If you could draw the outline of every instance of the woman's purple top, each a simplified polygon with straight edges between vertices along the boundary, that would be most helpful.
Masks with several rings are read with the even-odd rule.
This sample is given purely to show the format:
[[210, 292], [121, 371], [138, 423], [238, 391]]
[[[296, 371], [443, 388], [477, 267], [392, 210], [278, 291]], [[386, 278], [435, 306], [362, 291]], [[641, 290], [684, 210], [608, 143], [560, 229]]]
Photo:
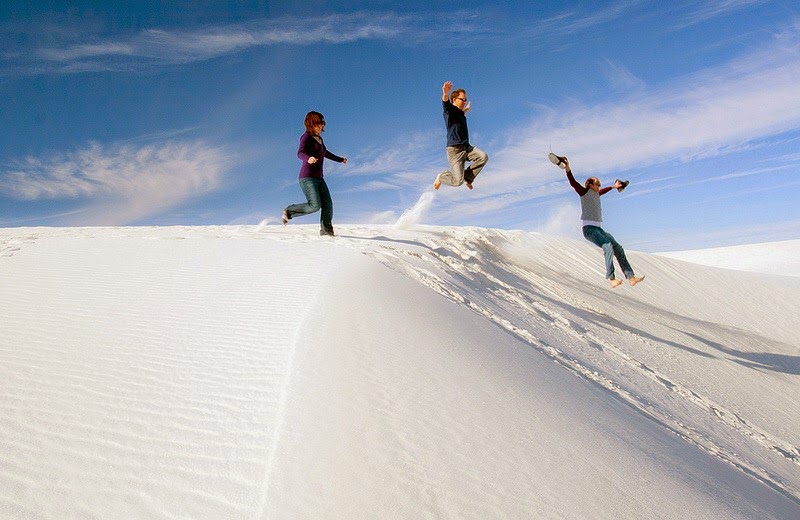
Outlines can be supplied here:
[[[323, 178], [323, 159], [327, 158], [340, 163], [344, 161], [343, 158], [333, 154], [327, 150], [321, 137], [318, 142], [308, 131], [301, 136], [297, 156], [303, 162], [299, 174], [299, 178]], [[308, 163], [309, 157], [315, 157], [318, 161], [312, 165]]]

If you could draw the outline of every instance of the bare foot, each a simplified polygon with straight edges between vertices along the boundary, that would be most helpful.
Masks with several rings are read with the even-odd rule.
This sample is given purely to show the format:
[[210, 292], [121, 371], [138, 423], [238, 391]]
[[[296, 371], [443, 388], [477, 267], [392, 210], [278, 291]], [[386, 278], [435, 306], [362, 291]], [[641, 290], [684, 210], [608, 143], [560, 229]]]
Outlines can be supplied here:
[[613, 278], [610, 279], [610, 284], [612, 289], [617, 287], [621, 285], [622, 284], [622, 280]]
[[636, 276], [632, 277], [629, 280], [630, 285], [633, 286], [640, 282], [642, 282], [645, 278], [645, 276], [639, 277], [634, 277]]
[[284, 210], [282, 214], [282, 223], [284, 226], [288, 224], [289, 218], [288, 214], [286, 210]]
[[467, 182], [465, 182], [467, 188], [471, 190], [473, 189], [473, 185], [471, 183]]

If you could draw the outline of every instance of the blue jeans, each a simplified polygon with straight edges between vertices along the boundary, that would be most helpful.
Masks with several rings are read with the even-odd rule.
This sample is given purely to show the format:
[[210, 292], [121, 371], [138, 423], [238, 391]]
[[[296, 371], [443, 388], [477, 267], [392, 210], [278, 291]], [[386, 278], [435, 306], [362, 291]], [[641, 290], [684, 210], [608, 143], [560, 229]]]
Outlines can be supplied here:
[[290, 205], [285, 209], [289, 219], [294, 217], [313, 213], [321, 209], [321, 232], [333, 234], [332, 220], [333, 212], [333, 204], [330, 192], [324, 179], [322, 178], [300, 178], [300, 186], [307, 199], [307, 203], [301, 203]]
[[623, 248], [614, 238], [611, 234], [596, 226], [587, 225], [582, 228], [584, 238], [602, 248], [605, 256], [606, 272], [606, 278], [610, 279], [614, 278], [614, 269], [613, 258], [616, 258], [626, 278], [630, 278], [634, 276], [634, 272], [627, 259]]

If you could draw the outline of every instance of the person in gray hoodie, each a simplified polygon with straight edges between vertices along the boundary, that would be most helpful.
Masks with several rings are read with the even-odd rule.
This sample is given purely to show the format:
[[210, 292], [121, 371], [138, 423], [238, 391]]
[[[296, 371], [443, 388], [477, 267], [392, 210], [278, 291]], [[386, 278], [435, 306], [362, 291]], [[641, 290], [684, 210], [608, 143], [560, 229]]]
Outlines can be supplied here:
[[602, 211], [600, 197], [613, 189], [625, 188], [621, 180], [616, 180], [614, 185], [601, 188], [601, 181], [595, 177], [588, 178], [584, 185], [579, 184], [573, 176], [567, 157], [557, 157], [560, 161], [559, 166], [565, 169], [570, 184], [580, 197], [582, 213], [581, 218], [583, 225], [582, 230], [584, 238], [602, 248], [605, 256], [606, 278], [610, 280], [611, 287], [615, 288], [622, 284], [622, 280], [615, 277], [615, 270], [613, 260], [615, 256], [618, 263], [629, 283], [633, 286], [642, 281], [645, 277], [637, 277], [626, 257], [624, 249], [614, 238], [611, 234], [602, 229]]

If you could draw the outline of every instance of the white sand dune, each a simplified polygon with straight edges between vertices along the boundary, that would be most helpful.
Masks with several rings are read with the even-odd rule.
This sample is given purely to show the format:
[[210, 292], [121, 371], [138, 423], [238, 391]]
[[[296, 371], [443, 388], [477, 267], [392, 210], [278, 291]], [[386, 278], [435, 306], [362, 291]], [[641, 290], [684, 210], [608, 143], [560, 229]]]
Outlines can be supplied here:
[[314, 225], [221, 227], [0, 229], [0, 519], [159, 518], [237, 519], [760, 518], [800, 518], [800, 343], [795, 336], [800, 312], [800, 278], [715, 269], [659, 256], [628, 252], [644, 284], [611, 290], [603, 278], [600, 251], [590, 244], [531, 233], [472, 228], [339, 226], [337, 238], [319, 238]]
[[788, 240], [769, 244], [752, 244], [706, 249], [659, 253], [660, 255], [703, 265], [738, 270], [800, 277], [800, 240]]

